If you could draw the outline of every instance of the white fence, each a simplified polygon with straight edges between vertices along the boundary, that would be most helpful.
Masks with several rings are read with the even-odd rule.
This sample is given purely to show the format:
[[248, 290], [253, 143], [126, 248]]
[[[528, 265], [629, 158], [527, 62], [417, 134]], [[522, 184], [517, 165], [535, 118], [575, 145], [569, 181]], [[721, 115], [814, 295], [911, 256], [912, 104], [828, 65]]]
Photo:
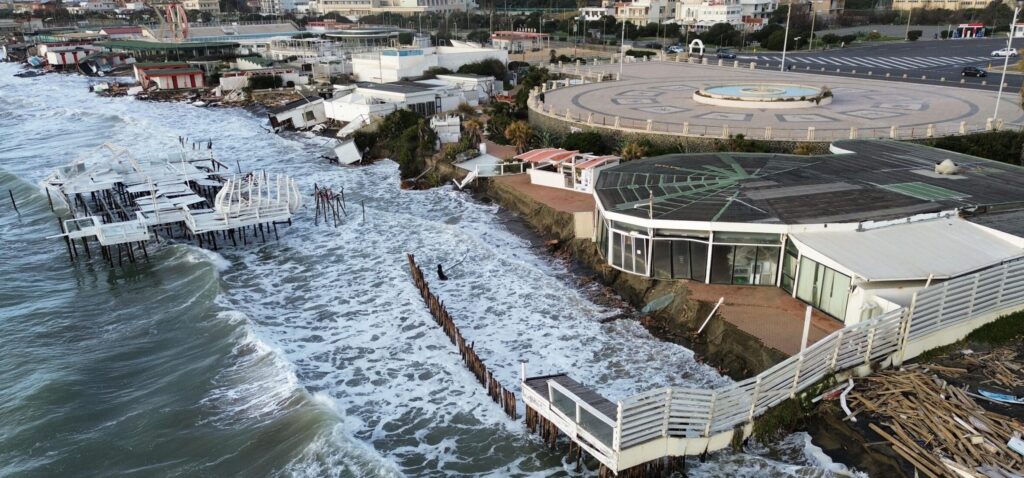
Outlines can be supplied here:
[[[717, 444], [711, 444], [710, 439], [751, 423], [755, 417], [834, 373], [874, 363], [900, 363], [930, 348], [958, 341], [972, 330], [1001, 314], [1009, 313], [1024, 307], [1024, 260], [1017, 259], [974, 274], [954, 279], [923, 289], [916, 294], [911, 306], [838, 330], [794, 356], [751, 378], [711, 390], [671, 387], [645, 392], [619, 401], [610, 443], [601, 443], [611, 449], [611, 455], [595, 457], [613, 469], [619, 470], [664, 456], [691, 454], [723, 448], [729, 440], [718, 440]], [[657, 442], [642, 452], [628, 449], [650, 442]], [[600, 416], [598, 422], [612, 423], [612, 417]], [[594, 436], [608, 436], [599, 430], [588, 430]], [[595, 427], [581, 422], [576, 425], [589, 429]], [[623, 460], [623, 449], [630, 456]]]

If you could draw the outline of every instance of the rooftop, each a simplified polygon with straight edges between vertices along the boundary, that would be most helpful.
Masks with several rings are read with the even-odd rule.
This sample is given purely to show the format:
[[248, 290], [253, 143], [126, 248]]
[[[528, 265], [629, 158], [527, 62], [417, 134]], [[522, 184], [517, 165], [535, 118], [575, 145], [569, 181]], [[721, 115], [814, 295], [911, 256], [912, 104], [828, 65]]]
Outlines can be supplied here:
[[322, 98], [318, 97], [314, 97], [310, 98], [302, 98], [276, 107], [270, 108], [267, 110], [269, 114], [278, 114], [284, 112], [303, 106], [308, 103], [309, 104], [315, 103], [319, 100], [322, 101]]
[[205, 42], [173, 43], [152, 41], [136, 40], [111, 40], [94, 43], [95, 45], [107, 48], [116, 48], [128, 50], [189, 50], [205, 48], [236, 48], [240, 45], [235, 42]]
[[921, 280], [932, 276], [936, 279], [946, 279], [982, 269], [1022, 255], [1024, 251], [1020, 246], [958, 217], [954, 216], [910, 223], [902, 223], [873, 229], [838, 231], [826, 230], [791, 234], [791, 238], [851, 270], [858, 276], [869, 281], [892, 281]]
[[[645, 218], [650, 214], [648, 207], [636, 207], [653, 201], [653, 218], [664, 220], [782, 224], [807, 224], [882, 220], [951, 209], [1007, 203], [1024, 202], [1024, 168], [911, 143], [854, 140], [834, 142], [833, 146], [849, 153], [810, 156], [752, 153], [712, 153], [667, 155], [628, 162], [602, 171], [595, 187], [597, 196], [606, 211]], [[949, 158], [962, 168], [961, 174], [945, 176], [934, 173], [934, 165]]]
[[149, 77], [154, 76], [183, 75], [188, 74], [203, 73], [203, 70], [196, 68], [166, 68], [164, 69], [153, 69], [145, 70], [145, 76]]
[[404, 94], [431, 91], [431, 88], [410, 82], [382, 83], [375, 83], [361, 82], [356, 85], [361, 89]]

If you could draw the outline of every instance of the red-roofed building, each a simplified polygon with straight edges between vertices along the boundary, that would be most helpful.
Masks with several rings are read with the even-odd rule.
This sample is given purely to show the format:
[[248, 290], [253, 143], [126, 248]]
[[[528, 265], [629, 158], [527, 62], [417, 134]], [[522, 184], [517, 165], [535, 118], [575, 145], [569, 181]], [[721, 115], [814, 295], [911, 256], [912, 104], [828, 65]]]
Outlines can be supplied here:
[[620, 157], [608, 155], [602, 156], [557, 148], [543, 148], [529, 151], [514, 157], [514, 159], [531, 164], [532, 168], [527, 171], [532, 184], [571, 190], [589, 194], [593, 192], [593, 187], [601, 170], [619, 163]]
[[205, 88], [205, 79], [203, 70], [196, 68], [188, 68], [174, 67], [176, 68], [154, 69], [147, 69], [140, 72], [142, 85], [147, 88], [154, 85], [159, 89], [163, 90], [194, 89]]
[[192, 67], [186, 62], [136, 62], [133, 66], [135, 80], [141, 84], [145, 85], [145, 72], [149, 70], [160, 70], [182, 68], [188, 68]]
[[496, 48], [505, 50], [511, 53], [521, 53], [527, 51], [536, 51], [542, 48], [546, 48], [550, 47], [550, 35], [545, 33], [517, 31], [496, 31], [491, 36], [492, 45]]

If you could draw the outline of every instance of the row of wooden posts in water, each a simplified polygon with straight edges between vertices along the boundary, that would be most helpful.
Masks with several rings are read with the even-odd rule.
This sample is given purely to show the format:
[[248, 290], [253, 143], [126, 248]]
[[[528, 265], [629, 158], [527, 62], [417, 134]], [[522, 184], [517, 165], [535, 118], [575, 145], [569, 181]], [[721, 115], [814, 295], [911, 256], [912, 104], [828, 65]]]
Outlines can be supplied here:
[[[413, 254], [406, 254], [414, 282], [435, 320], [449, 338], [458, 348], [466, 366], [473, 373], [495, 403], [499, 404], [510, 418], [517, 419], [517, 403], [515, 394], [500, 384], [475, 352], [473, 343], [467, 343], [441, 300], [431, 292], [422, 270], [416, 263]], [[666, 476], [677, 471], [685, 471], [685, 461], [683, 457], [668, 457], [648, 462], [616, 473], [594, 459], [589, 459], [586, 451], [569, 439], [567, 454], [570, 460], [575, 460], [577, 472], [581, 470], [585, 460], [588, 464], [598, 463], [598, 478], [637, 478], [655, 476]], [[556, 425], [527, 405], [525, 419], [527, 430], [538, 435], [553, 450], [558, 448], [560, 431]]]
[[416, 263], [413, 255], [408, 253], [407, 257], [414, 282], [435, 320], [459, 351], [467, 368], [473, 373], [495, 403], [499, 404], [507, 415], [513, 420], [517, 419], [517, 400], [515, 394], [500, 384], [474, 350], [474, 344], [466, 342], [445, 306], [430, 290], [422, 271]]

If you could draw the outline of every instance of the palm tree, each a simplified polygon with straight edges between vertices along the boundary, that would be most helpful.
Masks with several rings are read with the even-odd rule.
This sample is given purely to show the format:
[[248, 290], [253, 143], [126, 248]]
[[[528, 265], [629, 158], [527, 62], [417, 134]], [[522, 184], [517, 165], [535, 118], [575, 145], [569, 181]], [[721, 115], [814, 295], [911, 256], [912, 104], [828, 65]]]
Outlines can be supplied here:
[[478, 146], [482, 139], [482, 134], [483, 128], [480, 122], [471, 118], [462, 123], [463, 129], [463, 134], [468, 140], [472, 146]]
[[534, 145], [539, 148], [549, 148], [554, 147], [560, 142], [557, 134], [549, 130], [539, 130], [534, 136]]
[[524, 121], [516, 121], [508, 126], [504, 132], [505, 137], [517, 147], [517, 153], [523, 153], [533, 136], [532, 128]]
[[624, 161], [629, 161], [641, 158], [647, 155], [647, 147], [639, 142], [632, 141], [625, 144], [621, 149], [620, 155]]

